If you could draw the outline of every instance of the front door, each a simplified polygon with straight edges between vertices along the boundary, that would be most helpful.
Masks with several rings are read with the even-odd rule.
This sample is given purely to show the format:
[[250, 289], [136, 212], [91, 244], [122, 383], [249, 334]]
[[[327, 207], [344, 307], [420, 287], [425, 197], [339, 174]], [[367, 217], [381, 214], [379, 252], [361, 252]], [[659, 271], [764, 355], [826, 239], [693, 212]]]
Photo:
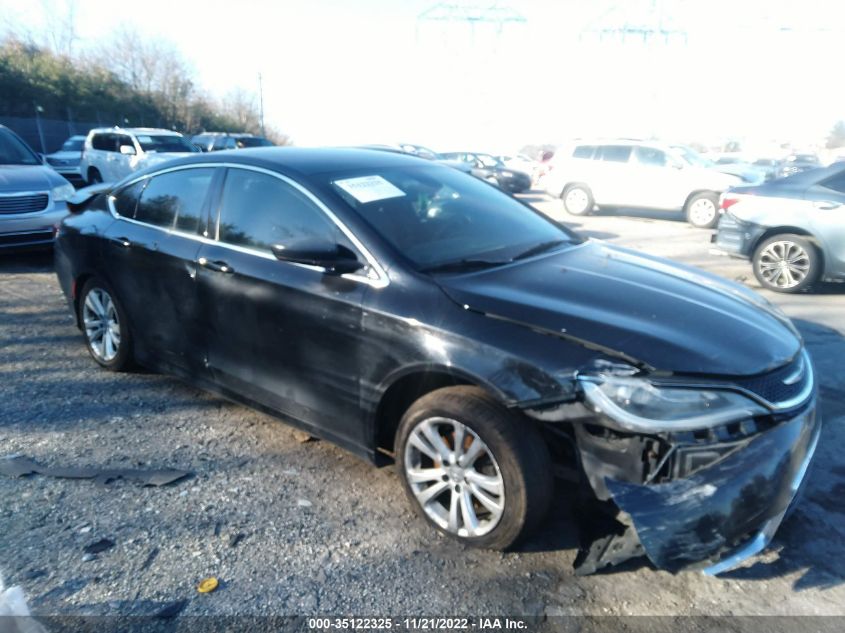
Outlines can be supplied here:
[[197, 278], [201, 305], [206, 321], [207, 363], [217, 383], [332, 435], [360, 445], [364, 440], [360, 422], [358, 365], [362, 351], [362, 301], [367, 285], [358, 280], [326, 274], [322, 269], [276, 260], [270, 246], [308, 237], [320, 237], [354, 248], [311, 195], [291, 181], [267, 172], [241, 168], [228, 168], [220, 197], [215, 243], [204, 243], [198, 258]]

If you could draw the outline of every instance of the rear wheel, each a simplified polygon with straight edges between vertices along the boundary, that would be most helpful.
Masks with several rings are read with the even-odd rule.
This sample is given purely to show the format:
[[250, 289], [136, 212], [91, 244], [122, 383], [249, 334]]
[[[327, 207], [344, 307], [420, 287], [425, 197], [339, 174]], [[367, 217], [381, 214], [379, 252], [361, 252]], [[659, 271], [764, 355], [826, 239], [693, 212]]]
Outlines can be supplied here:
[[796, 293], [810, 288], [821, 277], [821, 258], [815, 246], [804, 237], [792, 234], [782, 234], [771, 237], [763, 242], [756, 250], [752, 260], [755, 277], [765, 288], [782, 293]]
[[131, 365], [131, 345], [129, 328], [125, 313], [110, 287], [101, 280], [95, 278], [87, 281], [83, 287], [79, 302], [80, 321], [88, 350], [96, 362], [105, 368], [114, 371], [123, 371]]
[[530, 532], [546, 514], [550, 502], [553, 482], [551, 465], [547, 447], [530, 421], [518, 419], [479, 388], [461, 386], [441, 389], [426, 395], [413, 404], [402, 418], [395, 441], [397, 465], [406, 493], [416, 512], [439, 531], [468, 545], [494, 549], [506, 549]]
[[591, 190], [585, 185], [575, 184], [566, 186], [561, 196], [566, 211], [572, 215], [580, 216], [589, 214], [592, 210], [594, 205], [594, 200]]
[[719, 216], [719, 208], [718, 195], [712, 192], [704, 192], [692, 196], [688, 201], [685, 207], [685, 212], [687, 220], [690, 224], [698, 228], [714, 228], [718, 222]]

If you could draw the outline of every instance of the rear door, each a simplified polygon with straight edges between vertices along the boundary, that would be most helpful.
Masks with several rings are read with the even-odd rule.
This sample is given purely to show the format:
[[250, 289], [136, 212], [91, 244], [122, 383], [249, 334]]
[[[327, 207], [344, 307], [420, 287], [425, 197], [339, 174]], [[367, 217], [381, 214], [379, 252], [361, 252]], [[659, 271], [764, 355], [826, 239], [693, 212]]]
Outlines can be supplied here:
[[126, 187], [111, 198], [112, 207], [119, 219], [106, 230], [110, 276], [128, 312], [139, 358], [178, 372], [187, 370], [195, 374], [202, 372], [202, 350], [198, 340], [196, 283], [196, 258], [201, 245], [200, 233], [204, 226], [203, 217], [216, 168], [212, 167], [193, 167], [164, 172]]
[[365, 441], [360, 423], [358, 361], [362, 352], [362, 300], [367, 287], [365, 280], [329, 275], [317, 267], [278, 261], [272, 253], [271, 246], [306, 237], [326, 238], [356, 250], [316, 199], [294, 181], [267, 171], [231, 167], [227, 168], [217, 213], [219, 218], [213, 243], [205, 243], [199, 253], [197, 280], [206, 329], [207, 363], [217, 383], [338, 438], [361, 444]]
[[636, 207], [666, 210], [680, 209], [692, 187], [689, 176], [679, 162], [662, 149], [645, 145], [639, 145], [634, 148], [628, 178], [629, 204]]
[[808, 212], [812, 231], [822, 243], [825, 253], [826, 269], [840, 276], [845, 276], [845, 168], [838, 173], [809, 188], [805, 195], [812, 207]]
[[630, 178], [629, 162], [631, 155], [631, 145], [599, 145], [592, 161], [584, 161], [587, 172], [586, 180], [592, 191], [596, 203], [600, 205], [634, 205], [631, 201], [634, 182]]

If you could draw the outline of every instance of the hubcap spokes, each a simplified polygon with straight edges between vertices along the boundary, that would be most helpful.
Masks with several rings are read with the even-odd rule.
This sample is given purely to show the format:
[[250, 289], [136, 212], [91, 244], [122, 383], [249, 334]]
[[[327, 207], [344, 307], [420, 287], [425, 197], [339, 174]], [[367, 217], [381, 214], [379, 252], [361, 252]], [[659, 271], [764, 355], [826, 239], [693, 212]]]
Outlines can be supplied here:
[[94, 288], [87, 294], [83, 306], [83, 321], [86, 337], [92, 351], [97, 358], [106, 362], [113, 360], [117, 355], [120, 344], [120, 333], [119, 320], [116, 308], [110, 296], [104, 289]]
[[760, 255], [759, 266], [760, 273], [764, 280], [771, 285], [781, 288], [791, 288], [801, 283], [807, 276], [810, 266], [810, 261], [807, 252], [798, 244], [788, 241], [777, 241], [768, 245]]
[[423, 420], [410, 434], [405, 451], [405, 475], [414, 495], [430, 519], [448, 532], [464, 537], [477, 537], [490, 532], [500, 521], [504, 508], [504, 484], [500, 469], [489, 448], [468, 426], [454, 420], [436, 417]]

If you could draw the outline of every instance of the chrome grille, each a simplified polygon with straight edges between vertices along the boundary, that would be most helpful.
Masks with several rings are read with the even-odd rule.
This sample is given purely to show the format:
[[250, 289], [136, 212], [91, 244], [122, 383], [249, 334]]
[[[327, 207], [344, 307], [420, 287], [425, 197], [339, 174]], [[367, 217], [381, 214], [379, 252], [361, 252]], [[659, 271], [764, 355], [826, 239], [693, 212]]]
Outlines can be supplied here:
[[[776, 405], [790, 400], [798, 396], [808, 386], [808, 382], [813, 380], [813, 371], [803, 352], [792, 362], [765, 375], [739, 379], [735, 381], [737, 385], [755, 394], [766, 401]], [[789, 380], [797, 375], [801, 376], [796, 380]]]
[[47, 208], [49, 199], [47, 193], [40, 193], [38, 194], [14, 195], [4, 195], [0, 194], [0, 214], [11, 214], [28, 213], [42, 211]]

